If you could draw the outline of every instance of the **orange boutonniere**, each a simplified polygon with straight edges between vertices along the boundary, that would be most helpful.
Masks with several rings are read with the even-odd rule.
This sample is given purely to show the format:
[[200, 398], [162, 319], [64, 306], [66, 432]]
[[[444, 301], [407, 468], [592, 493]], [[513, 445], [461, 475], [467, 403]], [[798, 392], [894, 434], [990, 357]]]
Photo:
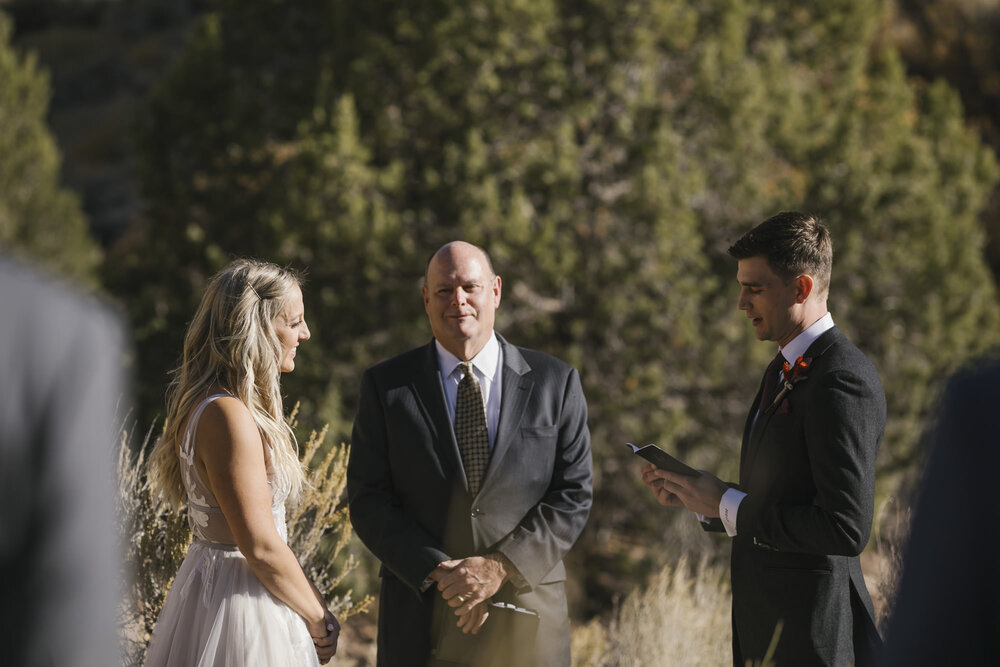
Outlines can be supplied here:
[[794, 385], [802, 381], [806, 380], [808, 376], [804, 374], [811, 364], [812, 358], [805, 359], [800, 355], [791, 366], [787, 361], [783, 363], [782, 374], [782, 379], [783, 385], [774, 400], [764, 413], [769, 414], [773, 414], [782, 403], [787, 395], [794, 387]]

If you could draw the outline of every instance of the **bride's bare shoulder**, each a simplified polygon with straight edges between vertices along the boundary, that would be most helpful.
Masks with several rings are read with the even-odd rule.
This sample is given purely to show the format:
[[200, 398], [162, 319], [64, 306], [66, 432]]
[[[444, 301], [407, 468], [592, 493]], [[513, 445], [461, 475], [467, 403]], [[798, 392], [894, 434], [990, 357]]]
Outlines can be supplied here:
[[261, 442], [258, 429], [248, 408], [241, 400], [231, 396], [224, 396], [214, 400], [206, 406], [199, 422], [196, 435], [201, 451], [221, 450], [223, 451], [237, 449], [247, 446], [259, 447]]

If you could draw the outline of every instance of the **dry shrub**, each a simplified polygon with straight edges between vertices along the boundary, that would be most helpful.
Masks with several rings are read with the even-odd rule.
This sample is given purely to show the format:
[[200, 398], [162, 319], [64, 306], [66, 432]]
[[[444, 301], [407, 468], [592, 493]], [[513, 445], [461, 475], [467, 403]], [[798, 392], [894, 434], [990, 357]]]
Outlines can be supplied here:
[[685, 556], [674, 566], [668, 565], [645, 586], [637, 588], [616, 606], [608, 628], [595, 621], [575, 629], [572, 636], [573, 663], [579, 666], [623, 667], [649, 667], [663, 665], [714, 666], [731, 663], [731, 608], [728, 572], [722, 568], [710, 566], [705, 558], [692, 568]]
[[124, 667], [142, 664], [155, 621], [178, 568], [191, 541], [191, 534], [184, 515], [164, 511], [145, 485], [145, 457], [150, 448], [152, 429], [148, 432], [137, 454], [132, 454], [131, 431], [122, 428], [117, 461], [118, 487], [116, 502], [119, 524], [120, 553], [125, 557], [121, 579], [125, 588], [119, 610], [119, 626]]
[[[358, 564], [354, 556], [349, 554], [341, 560], [340, 554], [350, 541], [352, 533], [347, 507], [340, 504], [346, 484], [346, 474], [350, 448], [342, 442], [339, 447], [331, 447], [317, 463], [313, 464], [322, 448], [329, 427], [325, 426], [318, 432], [312, 431], [302, 450], [301, 459], [308, 467], [308, 487], [303, 490], [302, 496], [296, 505], [289, 507], [287, 517], [289, 545], [305, 571], [330, 604], [332, 609], [341, 620], [366, 609], [373, 599], [366, 595], [359, 602], [352, 601], [351, 590], [337, 596], [332, 595], [333, 591]], [[296, 405], [290, 418], [294, 427], [299, 405]]]
[[893, 497], [889, 497], [882, 505], [877, 515], [876, 525], [879, 529], [875, 536], [875, 548], [863, 555], [862, 565], [867, 564], [863, 556], [868, 556], [869, 569], [864, 572], [875, 607], [876, 625], [884, 638], [892, 613], [903, 566], [902, 553], [907, 540], [912, 514], [911, 508], [899, 502]]
[[[122, 644], [123, 666], [142, 665], [155, 622], [171, 584], [192, 539], [184, 514], [166, 511], [145, 485], [146, 455], [150, 448], [152, 427], [139, 448], [131, 447], [131, 432], [123, 427], [119, 447], [117, 508], [124, 561], [122, 601], [119, 612], [119, 625]], [[341, 620], [365, 609], [372, 602], [368, 596], [357, 602], [352, 600], [350, 591], [334, 597], [333, 590], [356, 565], [354, 557], [337, 558], [352, 535], [346, 507], [340, 507], [346, 476], [348, 446], [333, 447], [314, 465], [310, 465], [320, 452], [326, 435], [326, 428], [312, 433], [302, 448], [301, 458], [309, 466], [308, 477], [310, 485], [297, 505], [288, 509], [288, 528], [289, 544], [307, 573]]]

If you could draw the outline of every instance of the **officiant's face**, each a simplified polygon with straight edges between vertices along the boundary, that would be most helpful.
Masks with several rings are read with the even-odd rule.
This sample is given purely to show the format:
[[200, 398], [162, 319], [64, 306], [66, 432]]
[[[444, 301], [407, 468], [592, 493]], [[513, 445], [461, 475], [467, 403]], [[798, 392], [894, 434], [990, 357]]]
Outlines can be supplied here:
[[422, 290], [425, 307], [434, 336], [446, 349], [460, 359], [469, 360], [483, 348], [493, 330], [496, 310], [500, 303], [501, 281], [493, 272], [485, 255], [475, 246], [462, 242], [453, 242], [441, 248], [428, 264], [425, 282]]
[[771, 269], [766, 259], [762, 255], [738, 260], [737, 279], [741, 286], [738, 308], [746, 313], [751, 320], [756, 336], [760, 340], [774, 341], [783, 346], [792, 340], [802, 329], [800, 309], [799, 288], [794, 280], [787, 284]]

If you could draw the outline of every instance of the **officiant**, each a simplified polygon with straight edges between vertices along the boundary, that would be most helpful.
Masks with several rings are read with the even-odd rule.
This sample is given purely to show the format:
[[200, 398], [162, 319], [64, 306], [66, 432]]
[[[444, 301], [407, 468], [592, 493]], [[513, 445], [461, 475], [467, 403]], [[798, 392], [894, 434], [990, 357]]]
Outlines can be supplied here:
[[523, 630], [492, 645], [507, 650], [527, 649], [528, 659], [542, 667], [570, 665], [570, 645], [563, 559], [585, 526], [592, 500], [592, 468], [586, 404], [576, 369], [548, 355], [516, 346], [494, 331], [495, 313], [500, 304], [502, 283], [484, 249], [458, 240], [441, 247], [428, 262], [421, 291], [433, 338], [429, 343], [370, 368], [363, 375], [347, 474], [351, 521], [361, 540], [381, 560], [377, 664], [386, 666], [440, 664], [513, 664], [485, 644], [493, 631], [508, 623], [509, 608], [490, 607], [490, 602], [504, 602], [538, 614], [517, 614], [512, 625]]

